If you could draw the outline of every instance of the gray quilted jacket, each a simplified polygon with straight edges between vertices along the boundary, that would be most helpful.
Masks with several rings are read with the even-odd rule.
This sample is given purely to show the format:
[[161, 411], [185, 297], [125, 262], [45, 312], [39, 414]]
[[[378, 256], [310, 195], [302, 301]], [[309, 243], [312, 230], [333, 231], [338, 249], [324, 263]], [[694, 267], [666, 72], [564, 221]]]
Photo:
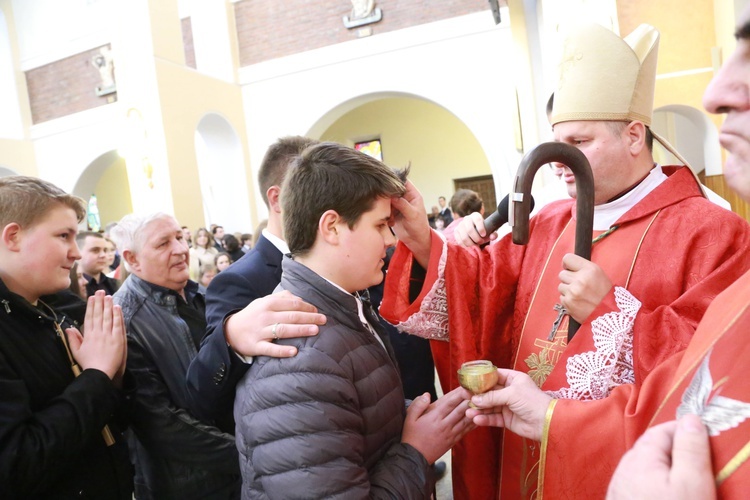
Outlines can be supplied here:
[[[290, 358], [256, 358], [244, 379], [239, 383], [235, 402], [236, 436], [243, 478], [242, 499], [283, 498], [313, 499], [322, 498], [361, 499], [368, 498], [429, 498], [433, 485], [429, 464], [415, 448], [400, 442], [405, 415], [404, 398], [398, 371], [387, 337], [378, 332], [389, 352], [360, 321], [355, 297], [335, 287], [303, 265], [285, 257], [281, 287], [314, 305], [327, 317], [327, 322], [314, 337], [279, 340], [279, 344], [296, 346], [299, 350], [297, 356]], [[371, 325], [378, 325], [373, 311], [366, 306], [365, 313]]]

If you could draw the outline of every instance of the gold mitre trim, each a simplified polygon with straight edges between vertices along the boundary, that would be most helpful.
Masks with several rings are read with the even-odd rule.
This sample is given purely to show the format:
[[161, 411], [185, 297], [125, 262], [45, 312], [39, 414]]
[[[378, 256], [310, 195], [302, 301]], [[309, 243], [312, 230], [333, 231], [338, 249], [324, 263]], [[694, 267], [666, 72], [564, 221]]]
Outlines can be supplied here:
[[643, 24], [623, 39], [603, 26], [596, 24], [577, 25], [564, 37], [562, 55], [558, 68], [558, 78], [550, 121], [552, 125], [565, 121], [594, 121], [605, 120], [627, 121], [638, 120], [650, 127], [652, 117], [659, 38], [659, 32], [652, 26]]

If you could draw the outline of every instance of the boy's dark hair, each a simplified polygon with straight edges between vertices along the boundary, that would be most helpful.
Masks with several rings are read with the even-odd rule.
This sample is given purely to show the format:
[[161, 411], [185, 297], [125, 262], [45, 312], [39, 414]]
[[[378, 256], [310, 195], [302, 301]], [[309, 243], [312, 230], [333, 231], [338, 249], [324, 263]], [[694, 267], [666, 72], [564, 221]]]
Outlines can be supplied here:
[[480, 211], [483, 204], [483, 201], [479, 195], [475, 191], [467, 189], [459, 189], [454, 194], [451, 199], [450, 205], [453, 213], [460, 217], [464, 217], [472, 213]]
[[263, 159], [259, 170], [258, 179], [260, 192], [267, 207], [270, 205], [267, 196], [268, 189], [273, 186], [281, 186], [283, 182], [290, 164], [292, 160], [302, 152], [307, 147], [317, 143], [320, 141], [301, 136], [287, 136], [279, 139], [269, 147]]
[[104, 239], [106, 240], [105, 236], [101, 233], [92, 231], [81, 231], [76, 236], [76, 242], [79, 248], [82, 248], [84, 244], [87, 237], [92, 237]]
[[408, 166], [404, 171], [397, 173], [378, 160], [352, 148], [330, 142], [325, 142], [308, 147], [292, 164], [281, 191], [281, 199], [285, 239], [293, 256], [303, 255], [311, 249], [316, 239], [320, 217], [328, 210], [335, 210], [351, 229], [355, 226], [362, 214], [372, 209], [375, 201], [381, 197], [388, 198], [402, 196], [405, 191], [404, 183], [408, 172]]
[[75, 211], [78, 222], [82, 221], [86, 214], [86, 203], [78, 197], [67, 193], [53, 184], [38, 178], [23, 176], [7, 176], [0, 179], [0, 229], [14, 222], [25, 228], [29, 227], [46, 215], [53, 205], [60, 204]]
[[215, 236], [219, 228], [223, 229], [223, 226], [219, 225], [213, 225], [213, 227], [211, 229], [211, 234]]

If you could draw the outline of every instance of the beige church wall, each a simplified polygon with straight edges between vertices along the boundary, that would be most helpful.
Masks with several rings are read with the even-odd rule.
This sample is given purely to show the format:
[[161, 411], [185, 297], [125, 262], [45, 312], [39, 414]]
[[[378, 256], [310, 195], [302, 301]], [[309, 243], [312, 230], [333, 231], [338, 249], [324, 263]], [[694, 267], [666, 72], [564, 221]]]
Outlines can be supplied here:
[[33, 145], [31, 141], [4, 139], [0, 139], [0, 166], [11, 170], [21, 175], [25, 175], [34, 176], [38, 175]]
[[244, 178], [229, 178], [225, 182], [238, 183], [246, 188], [249, 197], [245, 203], [239, 200], [225, 200], [240, 214], [246, 215], [242, 227], [254, 228], [258, 220], [254, 207], [255, 179], [249, 168], [250, 161], [246, 145], [242, 140], [246, 135], [241, 90], [239, 86], [209, 77], [187, 68], [156, 60], [160, 105], [164, 130], [164, 138], [169, 166], [174, 212], [181, 224], [194, 228], [208, 224], [204, 216], [195, 146], [195, 132], [200, 120], [208, 113], [218, 114], [227, 120], [242, 143], [245, 167]]
[[443, 195], [449, 200], [454, 190], [453, 179], [491, 174], [490, 166], [479, 143], [469, 129], [448, 111], [432, 103], [414, 98], [384, 98], [358, 107], [342, 116], [322, 134], [321, 140], [328, 140], [352, 146], [356, 142], [380, 137], [384, 162], [395, 169], [411, 163], [410, 178], [423, 195], [427, 209], [437, 204], [437, 197]]
[[66, 191], [72, 192], [78, 181], [92, 162], [105, 153], [122, 148], [122, 117], [124, 113], [119, 105], [115, 103], [39, 124], [31, 127], [31, 137], [33, 141], [36, 161], [39, 176], [54, 183]]
[[126, 166], [123, 159], [118, 159], [101, 176], [95, 188], [94, 193], [97, 197], [97, 206], [99, 211], [102, 227], [111, 222], [119, 221], [123, 216], [133, 212]]
[[[343, 115], [369, 102], [389, 97], [416, 97], [432, 102], [456, 116], [477, 140], [493, 175], [496, 193], [507, 193], [521, 155], [516, 151], [513, 129], [514, 117], [513, 42], [507, 24], [495, 25], [491, 15], [483, 12], [348, 42], [242, 68], [238, 71], [242, 85], [251, 161], [254, 175], [268, 146], [284, 135], [297, 134], [318, 138]], [[445, 184], [431, 188], [432, 195], [452, 191], [452, 182], [446, 179]], [[262, 217], [266, 215], [265, 206], [260, 202], [257, 208]], [[386, 161], [391, 153], [385, 149]]]
[[714, 25], [714, 2], [704, 0], [688, 3], [678, 0], [665, 0], [657, 2], [646, 0], [619, 0], [617, 4], [619, 26], [621, 34], [625, 35], [631, 33], [640, 23], [648, 23], [656, 27], [661, 33], [654, 107], [676, 104], [688, 105], [702, 110], [702, 95], [713, 74], [712, 49], [716, 44], [716, 33]]

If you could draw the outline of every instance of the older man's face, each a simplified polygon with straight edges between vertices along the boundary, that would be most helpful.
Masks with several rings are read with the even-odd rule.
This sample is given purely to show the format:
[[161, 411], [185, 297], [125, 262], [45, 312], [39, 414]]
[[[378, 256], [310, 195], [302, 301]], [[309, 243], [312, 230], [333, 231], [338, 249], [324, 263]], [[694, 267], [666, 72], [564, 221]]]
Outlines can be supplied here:
[[141, 236], [143, 243], [140, 250], [133, 257], [133, 262], [129, 263], [134, 274], [147, 282], [179, 292], [183, 290], [189, 278], [188, 259], [188, 247], [179, 224], [172, 218], [165, 218], [153, 221], [147, 225]]
[[721, 145], [729, 152], [724, 169], [724, 175], [728, 184], [746, 200], [750, 201], [750, 6], [747, 6], [739, 19], [740, 23], [736, 32], [737, 46], [734, 52], [728, 59], [709, 85], [704, 95], [703, 102], [706, 109], [713, 113], [726, 113], [726, 118], [721, 128], [720, 139]]

